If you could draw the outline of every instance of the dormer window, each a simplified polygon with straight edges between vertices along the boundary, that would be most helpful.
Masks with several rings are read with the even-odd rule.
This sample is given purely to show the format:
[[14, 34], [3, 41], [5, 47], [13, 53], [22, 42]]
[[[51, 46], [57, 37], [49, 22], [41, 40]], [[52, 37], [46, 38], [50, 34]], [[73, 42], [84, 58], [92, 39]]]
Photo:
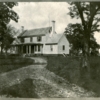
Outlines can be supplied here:
[[40, 36], [39, 37], [38, 35], [37, 40], [39, 43], [42, 39], [42, 37]]

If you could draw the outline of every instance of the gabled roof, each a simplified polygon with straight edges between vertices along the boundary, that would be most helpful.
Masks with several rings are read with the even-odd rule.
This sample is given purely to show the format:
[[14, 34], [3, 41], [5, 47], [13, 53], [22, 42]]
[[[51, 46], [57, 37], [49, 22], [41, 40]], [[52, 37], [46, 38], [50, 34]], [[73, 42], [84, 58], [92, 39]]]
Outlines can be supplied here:
[[51, 32], [52, 28], [53, 27], [48, 27], [44, 28], [39, 28], [37, 29], [27, 30], [20, 34], [18, 37], [26, 37], [35, 36], [39, 36], [44, 35], [50, 32]]
[[64, 34], [53, 34], [53, 36], [49, 37], [46, 43], [47, 44], [57, 44], [63, 35]]
[[11, 45], [16, 45], [21, 43], [18, 38], [16, 38]]

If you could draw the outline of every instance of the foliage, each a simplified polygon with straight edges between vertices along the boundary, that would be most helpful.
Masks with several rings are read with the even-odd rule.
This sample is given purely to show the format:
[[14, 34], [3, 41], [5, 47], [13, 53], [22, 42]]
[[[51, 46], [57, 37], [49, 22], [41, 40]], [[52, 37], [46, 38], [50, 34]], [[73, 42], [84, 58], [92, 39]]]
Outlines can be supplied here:
[[6, 54], [7, 52], [7, 51], [11, 46], [12, 41], [13, 43], [13, 39], [14, 41], [16, 37], [14, 36], [18, 35], [19, 31], [20, 30], [18, 30], [14, 27], [13, 27], [9, 24], [8, 23], [7, 28], [4, 35], [3, 36], [2, 45], [2, 49], [6, 50]]
[[[99, 27], [99, 23], [100, 19], [98, 15], [98, 11], [100, 10], [100, 3], [98, 2], [73, 2], [69, 4], [73, 5], [68, 9], [70, 10], [69, 15], [73, 18], [80, 18], [82, 23], [81, 26], [82, 31], [81, 30], [80, 35], [82, 32], [83, 35], [83, 41], [89, 42], [88, 43], [88, 45], [92, 34], [93, 37], [93, 33], [96, 31], [100, 31]], [[80, 29], [79, 25], [76, 24], [76, 27], [77, 25]]]
[[[69, 23], [71, 24], [68, 24], [67, 28], [65, 28], [65, 32], [66, 36], [70, 43], [71, 44], [72, 44], [71, 52], [72, 51], [73, 52], [78, 51], [76, 52], [82, 51], [84, 47], [84, 40], [83, 42], [84, 35], [83, 31], [84, 33], [84, 31], [81, 24], [79, 23], [73, 24]], [[91, 34], [90, 35], [90, 45], [91, 51], [94, 51], [99, 48], [99, 44], [97, 44], [96, 40], [93, 35], [95, 34], [93, 33]]]
[[8, 25], [4, 35], [3, 34], [2, 47], [3, 48], [6, 50], [7, 53], [7, 51], [10, 47], [12, 45], [10, 45], [13, 41], [14, 39], [11, 33], [12, 33], [13, 29], [13, 27], [12, 27], [9, 25]]
[[71, 45], [71, 52], [73, 52], [73, 54], [75, 50], [76, 51], [78, 52], [83, 49], [83, 32], [82, 25], [78, 23], [74, 24], [70, 24], [72, 23], [68, 24], [67, 28], [65, 29], [65, 33], [67, 38], [69, 41]]
[[[5, 35], [7, 38], [8, 34], [6, 36], [7, 30], [7, 25], [9, 24], [10, 20], [15, 20], [13, 21], [18, 22], [18, 20], [19, 16], [17, 14], [12, 8], [18, 4], [15, 2], [0, 2], [0, 40], [1, 42], [6, 39], [4, 39]], [[2, 45], [1, 47], [3, 47]], [[9, 42], [10, 42], [10, 41], [9, 40]], [[2, 44], [3, 46], [3, 43]]]
[[[100, 19], [98, 15], [100, 10], [100, 2], [72, 2], [70, 3], [71, 7], [69, 8], [70, 12], [69, 10], [69, 14], [72, 18], [76, 18], [81, 20], [81, 23], [83, 31], [83, 51], [82, 49], [83, 56], [82, 60], [81, 69], [85, 68], [87, 69], [85, 69], [87, 73], [85, 73], [89, 75], [87, 75], [87, 80], [90, 79], [90, 65], [89, 61], [90, 49], [91, 41], [90, 43], [91, 38], [91, 34], [92, 34], [97, 31], [98, 32], [100, 31], [99, 26]], [[94, 37], [93, 34], [92, 36]], [[85, 74], [83, 75], [85, 76]]]

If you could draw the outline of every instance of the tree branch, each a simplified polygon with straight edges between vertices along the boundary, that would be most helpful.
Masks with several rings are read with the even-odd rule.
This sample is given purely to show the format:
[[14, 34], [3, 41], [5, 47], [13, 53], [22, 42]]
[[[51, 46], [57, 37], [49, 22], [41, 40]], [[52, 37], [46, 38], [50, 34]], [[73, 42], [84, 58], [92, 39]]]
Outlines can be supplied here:
[[75, 3], [80, 15], [81, 20], [83, 27], [84, 25], [84, 30], [86, 30], [86, 26], [83, 14], [82, 6], [81, 8], [80, 2], [77, 2]]
[[[97, 9], [96, 10], [96, 6], [95, 4], [94, 11], [93, 10], [92, 8], [91, 10], [91, 6], [93, 8], [92, 4], [91, 3], [90, 1], [90, 17], [88, 24], [89, 32], [91, 29], [94, 17], [99, 9], [100, 9], [99, 5]], [[92, 12], [92, 13], [91, 14], [91, 12]]]

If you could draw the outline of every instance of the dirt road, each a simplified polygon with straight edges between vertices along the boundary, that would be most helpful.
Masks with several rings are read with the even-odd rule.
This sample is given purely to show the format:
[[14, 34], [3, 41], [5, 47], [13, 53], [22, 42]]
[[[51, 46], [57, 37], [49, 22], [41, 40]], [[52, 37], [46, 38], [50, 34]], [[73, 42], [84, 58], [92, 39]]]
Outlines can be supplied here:
[[[39, 65], [32, 65], [25, 67], [12, 71], [5, 73], [1, 74], [0, 77], [0, 88], [1, 88], [12, 86], [16, 84], [21, 84], [19, 83], [26, 79], [33, 79], [33, 83], [34, 83], [36, 87], [36, 91], [35, 91], [39, 97], [43, 98], [50, 97], [54, 98], [55, 97], [93, 97], [94, 95], [94, 93], [93, 92], [89, 92], [80, 87], [77, 86], [73, 84], [71, 84], [67, 81], [51, 72], [45, 68], [47, 64], [47, 61], [45, 59], [41, 58], [31, 58], [34, 59], [37, 64], [39, 61]], [[41, 63], [43, 64], [40, 64]]]

